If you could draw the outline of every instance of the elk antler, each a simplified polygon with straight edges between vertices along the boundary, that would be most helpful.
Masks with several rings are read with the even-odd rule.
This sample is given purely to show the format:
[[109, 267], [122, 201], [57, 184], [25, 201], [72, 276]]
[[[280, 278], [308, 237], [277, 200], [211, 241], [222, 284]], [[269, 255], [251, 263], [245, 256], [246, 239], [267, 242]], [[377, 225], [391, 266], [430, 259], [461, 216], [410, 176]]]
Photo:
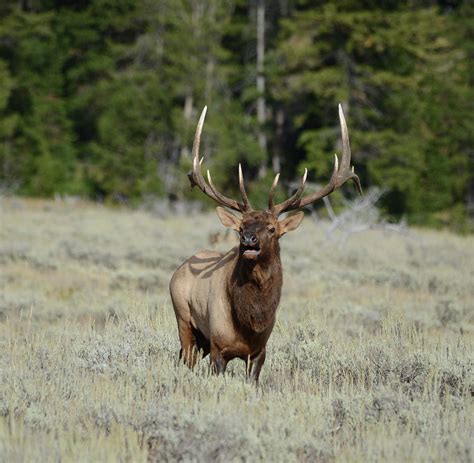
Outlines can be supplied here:
[[339, 103], [339, 116], [341, 128], [342, 140], [342, 157], [340, 167], [337, 155], [335, 153], [335, 162], [333, 172], [330, 181], [325, 187], [314, 193], [303, 198], [301, 198], [304, 191], [307, 174], [306, 168], [298, 189], [292, 196], [285, 201], [277, 205], [274, 205], [273, 196], [279, 178], [279, 174], [277, 174], [270, 190], [269, 199], [269, 210], [277, 216], [287, 211], [301, 208], [328, 195], [348, 181], [350, 179], [354, 180], [358, 192], [362, 195], [362, 190], [359, 178], [354, 172], [354, 167], [350, 168], [351, 156], [351, 151], [349, 141], [348, 131], [344, 115], [341, 105]]
[[192, 155], [193, 169], [187, 174], [191, 184], [191, 187], [198, 186], [202, 192], [219, 204], [240, 212], [245, 212], [252, 209], [246, 193], [244, 183], [241, 165], [239, 163], [239, 187], [243, 202], [240, 203], [221, 194], [213, 184], [209, 170], [207, 170], [207, 174], [208, 184], [205, 180], [200, 169], [203, 159], [202, 157], [199, 161], [199, 150], [201, 134], [207, 110], [207, 106], [205, 106], [198, 121], [193, 144]]

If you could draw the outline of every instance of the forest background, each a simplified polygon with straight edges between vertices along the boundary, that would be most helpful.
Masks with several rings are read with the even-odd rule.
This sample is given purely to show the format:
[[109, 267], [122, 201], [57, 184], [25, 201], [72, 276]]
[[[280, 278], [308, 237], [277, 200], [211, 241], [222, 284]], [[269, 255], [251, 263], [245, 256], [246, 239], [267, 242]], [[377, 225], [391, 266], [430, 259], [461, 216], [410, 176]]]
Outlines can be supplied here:
[[[306, 166], [312, 185], [325, 183], [330, 176], [334, 152], [340, 152], [337, 104], [342, 102], [348, 122], [355, 166], [365, 189], [378, 185], [386, 191], [380, 204], [385, 215], [394, 220], [405, 216], [410, 223], [449, 227], [458, 231], [471, 231], [474, 214], [474, 123], [472, 118], [474, 95], [474, 4], [469, 1], [343, 0], [339, 1], [271, 0], [3, 0], [0, 4], [0, 190], [30, 196], [78, 195], [96, 200], [136, 204], [149, 197], [171, 200], [203, 199], [191, 190], [185, 174], [190, 167], [190, 149], [197, 119], [204, 105], [209, 107], [203, 138], [203, 151], [217, 185], [229, 195], [236, 191], [237, 165], [241, 161], [252, 199], [262, 207], [274, 172], [282, 171], [281, 195], [286, 194]], [[352, 195], [354, 188], [345, 188], [345, 195]]]

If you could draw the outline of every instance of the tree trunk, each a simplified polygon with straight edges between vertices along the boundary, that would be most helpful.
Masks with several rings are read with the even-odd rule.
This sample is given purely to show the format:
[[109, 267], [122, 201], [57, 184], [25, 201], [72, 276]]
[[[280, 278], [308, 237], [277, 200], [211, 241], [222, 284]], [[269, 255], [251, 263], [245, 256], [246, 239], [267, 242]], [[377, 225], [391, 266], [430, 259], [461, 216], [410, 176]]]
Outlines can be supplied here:
[[283, 145], [284, 123], [284, 117], [285, 117], [283, 108], [278, 108], [276, 112], [276, 132], [275, 136], [276, 142], [274, 145], [272, 160], [272, 166], [274, 173], [280, 172], [281, 168], [282, 149]]
[[[192, 91], [190, 88], [186, 93], [183, 110], [183, 115], [185, 123], [186, 131], [189, 129], [193, 111], [193, 98]], [[190, 152], [187, 143], [183, 143], [181, 147], [181, 157], [184, 158], [190, 157]]]
[[[467, 189], [466, 206], [469, 220], [474, 221], [474, 174], [471, 174], [469, 181], [468, 179]], [[469, 155], [470, 159], [469, 165], [474, 165], [474, 153], [471, 152]]]
[[267, 168], [266, 163], [267, 143], [267, 139], [265, 131], [266, 115], [265, 86], [264, 66], [265, 50], [265, 0], [257, 0], [257, 72], [256, 85], [258, 93], [257, 105], [258, 141], [260, 147], [266, 158], [261, 163], [259, 171], [259, 178], [263, 178], [265, 176]]

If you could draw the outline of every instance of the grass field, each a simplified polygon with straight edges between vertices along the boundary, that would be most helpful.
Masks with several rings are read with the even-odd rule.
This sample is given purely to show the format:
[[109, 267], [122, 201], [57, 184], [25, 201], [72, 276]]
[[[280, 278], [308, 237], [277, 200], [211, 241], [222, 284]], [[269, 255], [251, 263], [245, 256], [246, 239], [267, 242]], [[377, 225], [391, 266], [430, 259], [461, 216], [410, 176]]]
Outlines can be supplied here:
[[[116, 209], [85, 203], [49, 202], [0, 197], [0, 461], [285, 461], [450, 461], [473, 461], [473, 427], [474, 237], [410, 229], [405, 234], [386, 234], [379, 230], [351, 236], [343, 247], [328, 240], [322, 227], [308, 217], [299, 229], [281, 239], [285, 281], [277, 322], [268, 346], [268, 353], [258, 388], [245, 382], [244, 363], [234, 360], [224, 378], [208, 375], [208, 359], [202, 360], [195, 372], [177, 364], [178, 337], [167, 287], [172, 272], [187, 257], [208, 245], [208, 235], [221, 229], [215, 214], [161, 219], [145, 212]], [[219, 244], [221, 250], [233, 244], [228, 242]]]

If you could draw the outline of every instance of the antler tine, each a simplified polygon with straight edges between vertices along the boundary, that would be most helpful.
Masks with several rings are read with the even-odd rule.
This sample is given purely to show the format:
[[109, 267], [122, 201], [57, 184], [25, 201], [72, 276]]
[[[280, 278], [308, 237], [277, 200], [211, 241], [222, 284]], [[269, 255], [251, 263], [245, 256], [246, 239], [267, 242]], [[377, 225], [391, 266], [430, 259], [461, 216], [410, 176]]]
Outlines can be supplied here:
[[300, 183], [300, 185], [295, 193], [289, 198], [285, 201], [273, 207], [273, 211], [272, 212], [278, 216], [285, 211], [293, 209], [292, 205], [299, 201], [304, 191], [308, 172], [305, 167], [305, 171]]
[[351, 155], [351, 151], [347, 126], [341, 103], [340, 105], [339, 103], [338, 108], [340, 122], [342, 143], [342, 152], [341, 169], [348, 169], [350, 165]]
[[[340, 169], [339, 182], [334, 188], [337, 188], [350, 179], [354, 180], [358, 193], [362, 196], [362, 189], [359, 177], [355, 174], [354, 170], [354, 166], [350, 167], [351, 157], [351, 151], [348, 132], [347, 126], [341, 103], [338, 108], [340, 122], [342, 143], [342, 156]], [[342, 177], [345, 175], [348, 177], [346, 178]]]
[[280, 174], [281, 173], [277, 173], [272, 184], [269, 194], [269, 197], [268, 208], [270, 212], [274, 212], [274, 200], [273, 196], [279, 180]]
[[349, 132], [347, 129], [346, 119], [343, 112], [341, 103], [339, 103], [339, 121], [341, 125], [342, 148], [341, 171], [344, 173], [348, 173], [348, 178], [343, 181], [340, 185], [336, 186], [337, 189], [345, 182], [350, 179], [354, 180], [356, 187], [357, 191], [361, 196], [362, 192], [362, 185], [361, 187], [359, 176], [355, 174], [354, 170], [354, 166], [351, 167], [351, 146], [349, 142]]
[[[212, 180], [207, 184], [201, 172], [201, 166], [203, 159], [199, 160], [199, 155], [200, 139], [208, 106], [205, 106], [202, 112], [198, 122], [195, 134], [192, 151], [193, 165], [192, 170], [187, 174], [191, 184], [191, 187], [198, 186], [202, 192], [219, 204], [240, 212], [247, 210], [244, 205], [232, 199], [226, 197], [219, 192], [212, 183]], [[208, 180], [210, 176], [208, 172]]]
[[343, 111], [341, 104], [339, 104], [339, 116], [341, 129], [342, 143], [342, 158], [340, 164], [336, 153], [333, 172], [329, 183], [324, 187], [318, 191], [301, 199], [302, 192], [298, 195], [296, 194], [284, 202], [274, 207], [276, 215], [288, 211], [301, 208], [328, 195], [335, 190], [351, 179], [355, 182], [357, 191], [362, 195], [362, 190], [359, 178], [354, 171], [354, 167], [350, 167], [351, 157], [351, 152], [348, 131]]
[[[242, 212], [246, 210], [242, 204], [238, 203], [235, 201], [226, 197], [218, 191], [214, 184], [213, 183], [209, 170], [207, 170], [207, 177], [209, 186], [211, 190], [215, 197], [214, 199], [220, 204], [233, 209], [237, 211]], [[234, 207], [230, 205], [229, 200], [238, 205], [235, 208]]]
[[241, 164], [239, 162], [239, 187], [245, 210], [251, 210], [251, 206], [245, 189], [244, 181]]

